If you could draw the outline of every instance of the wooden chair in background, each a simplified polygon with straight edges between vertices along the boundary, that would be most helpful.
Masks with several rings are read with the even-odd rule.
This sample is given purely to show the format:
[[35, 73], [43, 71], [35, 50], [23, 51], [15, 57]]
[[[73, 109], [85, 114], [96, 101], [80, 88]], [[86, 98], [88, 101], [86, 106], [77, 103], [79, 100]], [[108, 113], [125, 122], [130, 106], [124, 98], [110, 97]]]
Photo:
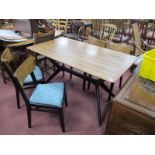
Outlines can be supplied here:
[[145, 33], [143, 36], [143, 39], [146, 40], [147, 44], [155, 46], [155, 20], [148, 20]]
[[[106, 45], [106, 41], [101, 40], [94, 37], [90, 35], [88, 35], [88, 40], [86, 41], [89, 45], [90, 44], [97, 46], [102, 47], [104, 48]], [[85, 90], [86, 82], [86, 80], [83, 80], [83, 90]], [[86, 75], [90, 77], [93, 75], [89, 75], [86, 73], [83, 74]], [[88, 90], [90, 87], [90, 82], [88, 82]]]
[[113, 37], [112, 41], [118, 43], [127, 43], [130, 38], [128, 34], [127, 36], [125, 33], [128, 28], [126, 25], [125, 20], [121, 19], [113, 19], [109, 21], [110, 23], [116, 25], [117, 27], [116, 31]]
[[64, 34], [64, 38], [65, 37], [76, 40], [80, 41], [84, 41], [87, 40], [87, 36], [85, 27], [84, 22], [80, 21], [76, 21], [75, 23], [72, 23], [71, 28], [71, 32], [70, 32], [66, 34]]
[[134, 47], [134, 55], [138, 56], [146, 52], [146, 50], [150, 50], [155, 48], [155, 46], [153, 45], [151, 45], [147, 44], [147, 41], [142, 39], [141, 36], [140, 30], [137, 23], [133, 23], [135, 24], [132, 24], [133, 31], [133, 35]]
[[68, 19], [58, 19], [58, 25], [57, 26], [58, 30], [63, 30], [65, 34], [67, 33], [68, 23]]
[[[122, 53], [129, 54], [131, 53], [131, 47], [125, 44], [119, 44], [111, 42], [107, 42], [106, 44], [106, 48], [117, 51]], [[120, 79], [119, 84], [119, 88], [123, 87], [122, 86], [123, 76], [121, 76]]]
[[90, 35], [88, 35], [88, 40], [86, 42], [90, 44], [97, 45], [95, 46], [103, 47], [104, 48], [106, 44], [106, 41], [101, 40], [94, 37]]
[[[110, 49], [120, 52], [127, 54], [130, 54], [131, 52], [131, 47], [125, 44], [122, 44], [114, 43], [110, 41], [103, 41], [98, 39], [91, 36], [88, 36], [88, 40], [87, 42], [94, 45], [101, 47]], [[122, 86], [123, 77], [124, 76], [120, 77], [119, 86], [120, 89]], [[83, 90], [85, 90], [85, 85], [86, 81], [83, 81]], [[88, 82], [88, 90], [90, 87], [90, 82]], [[91, 77], [91, 75], [87, 75], [89, 76]], [[84, 73], [86, 75], [88, 74]]]
[[108, 23], [106, 23], [102, 25], [102, 28], [100, 34], [100, 40], [107, 41], [112, 41], [113, 38], [117, 29], [116, 25]]

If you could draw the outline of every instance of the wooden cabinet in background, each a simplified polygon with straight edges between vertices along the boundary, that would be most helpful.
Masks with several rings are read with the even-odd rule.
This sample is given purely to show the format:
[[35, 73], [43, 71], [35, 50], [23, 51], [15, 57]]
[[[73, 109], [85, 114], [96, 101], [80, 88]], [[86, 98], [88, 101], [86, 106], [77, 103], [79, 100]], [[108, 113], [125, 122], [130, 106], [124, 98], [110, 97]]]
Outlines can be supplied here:
[[147, 80], [142, 79], [138, 77], [138, 73], [137, 71], [130, 79], [124, 87], [120, 92], [114, 99], [112, 105], [112, 107], [108, 121], [106, 129], [105, 134], [118, 134], [116, 135], [127, 134], [155, 134], [155, 83]]

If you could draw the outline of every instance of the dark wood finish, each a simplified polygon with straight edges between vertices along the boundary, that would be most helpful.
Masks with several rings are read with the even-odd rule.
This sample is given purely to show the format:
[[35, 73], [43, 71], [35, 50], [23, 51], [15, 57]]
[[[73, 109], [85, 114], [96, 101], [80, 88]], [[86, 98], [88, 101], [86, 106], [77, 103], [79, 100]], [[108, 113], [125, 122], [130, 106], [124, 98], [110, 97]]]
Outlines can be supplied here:
[[155, 134], [155, 121], [154, 119], [140, 113], [123, 105], [118, 103], [119, 102], [115, 102], [113, 106], [109, 123], [108, 127], [106, 131], [107, 134]]
[[138, 72], [135, 72], [135, 73], [130, 79], [126, 85], [123, 88], [114, 100], [112, 105], [112, 109], [109, 117], [106, 129], [106, 134], [155, 134], [155, 94], [154, 96], [155, 88], [155, 84], [150, 81], [143, 80], [138, 76]]

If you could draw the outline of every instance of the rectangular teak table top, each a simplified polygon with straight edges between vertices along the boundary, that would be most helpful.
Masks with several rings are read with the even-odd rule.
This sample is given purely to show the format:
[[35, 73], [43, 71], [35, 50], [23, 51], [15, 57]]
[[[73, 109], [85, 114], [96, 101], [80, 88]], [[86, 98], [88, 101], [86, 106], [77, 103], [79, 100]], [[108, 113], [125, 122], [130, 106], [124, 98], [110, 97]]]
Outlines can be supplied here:
[[70, 39], [62, 37], [60, 37], [60, 38], [34, 45], [27, 48], [29, 50], [43, 55], [47, 57], [55, 60], [68, 65], [75, 68], [104, 80], [114, 83], [115, 82], [126, 72], [135, 61], [136, 57], [116, 51], [100, 47], [83, 42], [77, 41]]

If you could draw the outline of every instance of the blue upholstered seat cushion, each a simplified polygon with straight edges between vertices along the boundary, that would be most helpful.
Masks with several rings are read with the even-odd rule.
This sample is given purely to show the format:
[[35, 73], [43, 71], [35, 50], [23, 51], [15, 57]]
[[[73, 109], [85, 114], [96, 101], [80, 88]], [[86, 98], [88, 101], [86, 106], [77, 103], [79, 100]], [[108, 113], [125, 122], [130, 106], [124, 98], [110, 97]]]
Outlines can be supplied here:
[[[35, 70], [34, 68], [33, 72], [35, 76], [37, 81], [44, 79], [43, 78], [42, 72], [41, 71], [39, 67], [37, 66], [35, 66]], [[24, 84], [33, 82], [31, 75], [29, 74], [24, 81]]]
[[42, 84], [38, 84], [36, 88], [33, 92], [30, 98], [30, 104], [42, 105], [47, 106], [60, 107], [58, 108], [62, 107], [62, 102], [64, 94], [64, 83], [60, 82], [58, 83], [52, 83]]

